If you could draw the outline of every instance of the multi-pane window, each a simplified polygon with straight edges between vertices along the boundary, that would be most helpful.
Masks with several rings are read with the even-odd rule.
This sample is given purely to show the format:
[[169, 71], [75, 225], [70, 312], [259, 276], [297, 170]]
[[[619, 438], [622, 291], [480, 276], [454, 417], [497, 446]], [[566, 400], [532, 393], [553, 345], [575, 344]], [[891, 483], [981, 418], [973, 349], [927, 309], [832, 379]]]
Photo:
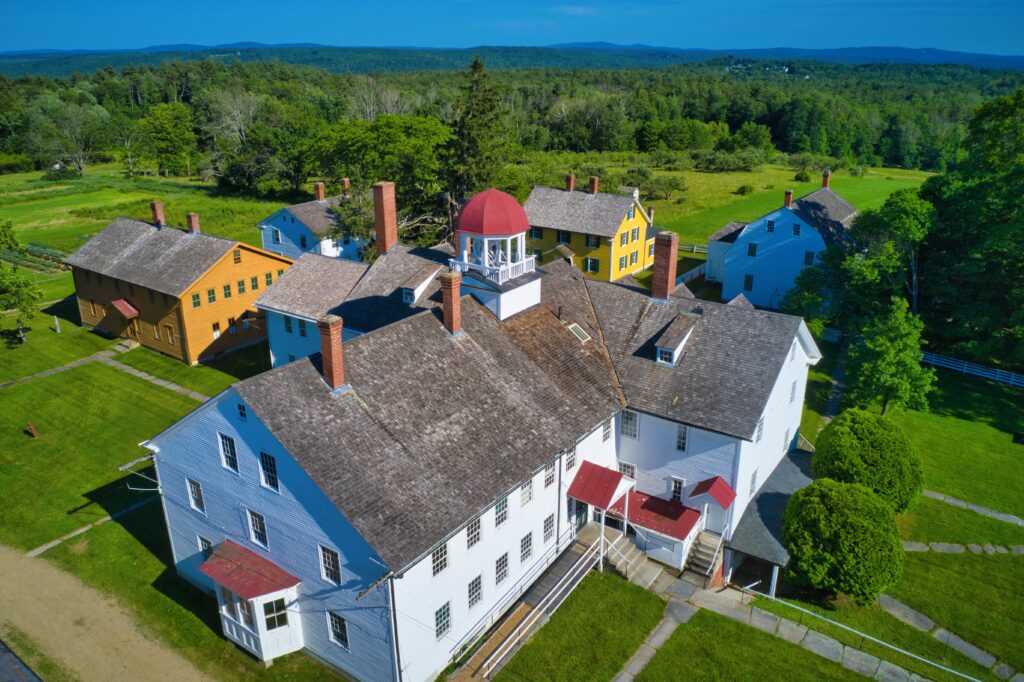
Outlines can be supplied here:
[[773, 233], [775, 228], [775, 221], [773, 220], [767, 220], [766, 223], [766, 228], [768, 233]]
[[213, 546], [212, 542], [208, 539], [201, 536], [197, 536], [198, 544], [201, 552], [203, 556], [204, 560], [209, 558], [213, 551]]
[[755, 436], [755, 442], [760, 442], [763, 436], [764, 426], [764, 418], [762, 417], [758, 420]]
[[298, 322], [298, 332], [301, 337], [307, 337], [307, 326], [305, 321], [300, 319], [296, 322]]
[[636, 478], [636, 466], [630, 463], [620, 462], [618, 465], [618, 469], [620, 473], [629, 478], [634, 479]]
[[232, 297], [232, 292], [230, 284], [225, 284], [227, 285], [223, 285], [223, 298], [227, 299]]
[[245, 292], [245, 281], [243, 280], [238, 280], [237, 283], [237, 290], [239, 294], [244, 294]]
[[435, 636], [438, 640], [450, 630], [451, 625], [450, 602], [446, 602], [443, 606], [436, 610], [435, 615]]
[[619, 258], [619, 268], [624, 270], [627, 266], [627, 256], [624, 255]]
[[247, 421], [247, 410], [245, 405], [241, 403], [237, 403], [237, 407], [239, 418], [243, 421]]
[[259, 278], [256, 276], [252, 276], [250, 279], [250, 290], [255, 291], [259, 289]]
[[789, 403], [793, 403], [795, 400], [797, 392], [797, 381], [795, 380], [791, 383], [791, 388], [789, 398]]
[[629, 261], [630, 265], [635, 265], [638, 261], [638, 251], [634, 251], [630, 254], [630, 258]]
[[555, 464], [551, 463], [545, 468], [544, 481], [544, 488], [550, 487], [554, 483], [555, 477]]
[[533, 500], [533, 482], [532, 478], [522, 485], [520, 489], [521, 501], [521, 507], [527, 506], [526, 505]]
[[334, 642], [346, 648], [350, 647], [348, 635], [347, 622], [344, 618], [333, 612], [328, 612], [329, 638]]
[[254, 542], [264, 547], [268, 547], [268, 535], [264, 516], [251, 510], [247, 510], [249, 521], [250, 539]]
[[201, 485], [198, 481], [197, 481], [188, 477], [187, 482], [191, 507], [197, 511], [205, 514], [205, 502]]
[[543, 537], [545, 543], [551, 540], [554, 535], [554, 523], [555, 521], [554, 514], [550, 514], [544, 521], [543, 528]]
[[506, 552], [497, 559], [495, 563], [495, 584], [500, 585], [508, 576], [508, 553]]
[[222, 465], [238, 473], [238, 463], [234, 439], [223, 434], [219, 434], [222, 459]]
[[169, 325], [164, 325], [164, 331], [168, 344], [172, 346], [175, 344], [174, 332], [173, 328]]
[[539, 227], [531, 227], [530, 231], [530, 235], [531, 239], [543, 239], [543, 228]]
[[274, 600], [264, 603], [264, 614], [266, 622], [266, 627], [267, 631], [288, 626], [288, 618], [284, 598]]
[[586, 257], [583, 262], [585, 272], [593, 273], [597, 273], [600, 268], [600, 262], [598, 258]]
[[587, 234], [585, 239], [587, 248], [598, 248], [600, 245], [600, 237], [596, 235], [591, 235]]
[[750, 483], [749, 491], [749, 495], [752, 496], [755, 494], [757, 487], [757, 475], [758, 473], [756, 469], [755, 469], [751, 476]]
[[293, 329], [292, 318], [288, 315], [283, 316], [284, 328], [286, 332], [290, 334], [293, 333]]
[[496, 503], [495, 510], [495, 527], [501, 526], [508, 518], [508, 497], [504, 497]]
[[640, 232], [639, 227], [636, 227], [632, 229], [631, 234], [631, 241], [637, 241], [639, 238]]
[[754, 284], [754, 276], [751, 274], [744, 275], [743, 290], [746, 291], [752, 291]]
[[677, 427], [677, 432], [676, 449], [681, 452], [685, 452], [687, 448], [688, 434], [688, 426], [680, 424]]
[[236, 602], [233, 593], [225, 587], [221, 586], [219, 588], [222, 602], [227, 613], [234, 619], [237, 620]]
[[571, 232], [562, 230], [557, 230], [557, 242], [560, 244], [571, 244]]
[[671, 499], [675, 501], [681, 501], [684, 484], [683, 480], [677, 479], [672, 479]]
[[635, 205], [631, 205], [628, 210], [627, 215], [628, 219], [631, 220], [635, 218]]
[[655, 247], [654, 243], [651, 243], [648, 248], [648, 257], [650, 258], [654, 256]]
[[467, 527], [467, 548], [471, 548], [480, 542], [482, 533], [481, 528], [481, 519], [478, 517], [471, 522]]
[[319, 548], [322, 576], [326, 580], [336, 584], [340, 584], [341, 580], [340, 557], [338, 552], [332, 549], [320, 545]]
[[748, 257], [756, 257], [757, 253], [757, 244], [753, 242], [748, 243], [747, 252]]
[[284, 271], [283, 269], [278, 269], [276, 275], [277, 273], [277, 277], [279, 278], [283, 275]]
[[610, 439], [612, 430], [612, 419], [607, 419], [602, 425], [602, 442], [606, 442]]
[[216, 294], [215, 289], [210, 288], [207, 292], [207, 297], [208, 303], [214, 303], [216, 299]]
[[239, 600], [238, 605], [242, 621], [246, 627], [252, 630], [256, 629], [255, 620], [251, 602], [244, 600]]
[[273, 280], [273, 276], [272, 273], [268, 272], [266, 273], [265, 274], [265, 282], [266, 286], [270, 286], [271, 285]]
[[813, 265], [815, 259], [815, 255], [813, 251], [806, 251], [804, 255], [804, 264], [808, 266]]
[[565, 467], [567, 471], [571, 470], [575, 467], [576, 461], [576, 452], [575, 447], [566, 453]]
[[272, 232], [272, 239], [273, 243], [277, 244], [281, 244], [281, 233], [279, 229], [273, 227]]
[[532, 532], [530, 532], [521, 539], [521, 562], [524, 562], [528, 560], [532, 554]]
[[435, 549], [432, 554], [432, 572], [434, 576], [438, 575], [441, 572], [448, 566], [448, 555], [447, 544], [445, 543]]
[[471, 609], [482, 600], [482, 576], [479, 575], [470, 581], [467, 588], [468, 600], [468, 607]]
[[623, 232], [620, 236], [620, 246], [625, 246], [628, 244], [629, 236], [628, 232]]
[[214, 340], [219, 339], [221, 332], [220, 322], [214, 322], [212, 325], [212, 335]]
[[792, 228], [793, 236], [799, 236], [801, 232], [801, 225], [797, 223], [795, 223]]
[[638, 434], [638, 413], [630, 410], [624, 410], [621, 415], [621, 420], [620, 431], [623, 436], [631, 438], [637, 438]]
[[236, 264], [240, 264], [241, 260], [241, 252], [239, 249], [235, 249], [234, 251], [233, 249], [233, 263]]
[[657, 350], [657, 362], [670, 365], [674, 364], [673, 361], [673, 350], [669, 348], [662, 348], [658, 347]]
[[200, 294], [192, 294], [191, 296], [192, 308], [199, 308], [201, 305], [201, 299]]
[[276, 458], [268, 453], [262, 452], [260, 454], [261, 480], [262, 485], [275, 491], [279, 491], [279, 482], [276, 465]]

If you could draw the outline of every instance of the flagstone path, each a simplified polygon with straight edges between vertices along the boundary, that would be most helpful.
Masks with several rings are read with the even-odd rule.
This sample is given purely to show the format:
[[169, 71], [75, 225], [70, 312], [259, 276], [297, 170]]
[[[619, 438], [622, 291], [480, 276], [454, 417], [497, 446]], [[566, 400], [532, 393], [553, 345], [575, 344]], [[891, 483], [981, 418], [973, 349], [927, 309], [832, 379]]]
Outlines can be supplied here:
[[971, 543], [965, 545], [957, 543], [941, 543], [937, 542], [929, 543], [910, 541], [903, 541], [903, 549], [907, 552], [929, 552], [957, 554], [962, 554], [968, 551], [974, 554], [980, 554], [984, 553], [989, 555], [1002, 554], [1024, 555], [1024, 545], [1015, 545], [1008, 547], [1000, 545]]

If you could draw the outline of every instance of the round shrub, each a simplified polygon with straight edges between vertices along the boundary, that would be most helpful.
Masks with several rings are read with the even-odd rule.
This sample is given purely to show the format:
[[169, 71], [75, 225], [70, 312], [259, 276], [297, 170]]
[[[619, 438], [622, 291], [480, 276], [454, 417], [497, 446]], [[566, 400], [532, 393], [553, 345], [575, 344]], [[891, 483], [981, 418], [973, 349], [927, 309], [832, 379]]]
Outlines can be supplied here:
[[899, 426], [882, 416], [859, 409], [847, 409], [830, 422], [819, 436], [812, 462], [816, 475], [844, 482], [861, 484], [871, 489], [890, 505], [897, 514], [907, 510], [917, 499], [923, 490], [923, 472], [921, 460]]
[[811, 179], [810, 173], [805, 170], [803, 170], [796, 173], [793, 179], [798, 182], [809, 182]]
[[848, 594], [862, 604], [872, 603], [883, 590], [898, 580], [902, 571], [903, 551], [892, 508], [866, 487], [822, 478], [795, 493], [790, 499], [784, 514], [782, 528], [783, 540], [791, 556], [787, 571], [792, 579], [821, 589]]

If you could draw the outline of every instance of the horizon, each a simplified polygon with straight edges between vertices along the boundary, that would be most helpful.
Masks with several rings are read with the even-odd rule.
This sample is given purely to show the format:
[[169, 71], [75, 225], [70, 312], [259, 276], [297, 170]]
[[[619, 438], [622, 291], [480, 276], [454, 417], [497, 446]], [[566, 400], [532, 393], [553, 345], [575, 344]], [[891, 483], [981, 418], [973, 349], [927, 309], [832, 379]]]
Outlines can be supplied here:
[[[379, 5], [342, 8], [324, 0], [308, 0], [298, 11], [266, 0], [252, 0], [241, 14], [234, 3], [185, 0], [172, 6], [150, 6], [119, 0], [104, 2], [100, 11], [93, 5], [65, 0], [33, 6], [14, 0], [0, 0], [0, 11], [9, 19], [0, 52], [65, 51], [137, 51], [161, 46], [194, 45], [209, 47], [254, 42], [269, 46], [303, 44], [344, 48], [422, 49], [469, 49], [477, 47], [547, 47], [560, 44], [605, 42], [624, 47], [635, 45], [684, 50], [907, 48], [912, 50], [929, 49], [1006, 56], [1024, 55], [1024, 4], [1015, 0], [982, 0], [973, 4], [957, 0], [863, 0], [855, 4], [837, 0], [786, 0], [770, 3], [759, 0], [721, 0], [713, 5], [653, 0], [623, 7], [608, 0], [579, 0], [576, 4], [554, 5], [528, 0], [509, 6], [495, 7], [467, 0], [453, 0], [429, 6], [404, 0], [394, 0], [384, 20]], [[843, 39], [836, 42], [834, 26], [841, 26]], [[911, 19], [917, 27], [910, 36], [906, 28]]]

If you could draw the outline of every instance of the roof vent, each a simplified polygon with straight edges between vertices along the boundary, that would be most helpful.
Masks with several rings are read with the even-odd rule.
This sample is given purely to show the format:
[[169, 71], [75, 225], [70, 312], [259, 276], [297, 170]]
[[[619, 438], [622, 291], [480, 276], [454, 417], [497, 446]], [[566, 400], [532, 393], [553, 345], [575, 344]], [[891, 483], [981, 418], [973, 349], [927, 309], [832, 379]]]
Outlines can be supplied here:
[[567, 325], [567, 329], [582, 343], [588, 342], [591, 338], [589, 334], [577, 323], [572, 323]]

